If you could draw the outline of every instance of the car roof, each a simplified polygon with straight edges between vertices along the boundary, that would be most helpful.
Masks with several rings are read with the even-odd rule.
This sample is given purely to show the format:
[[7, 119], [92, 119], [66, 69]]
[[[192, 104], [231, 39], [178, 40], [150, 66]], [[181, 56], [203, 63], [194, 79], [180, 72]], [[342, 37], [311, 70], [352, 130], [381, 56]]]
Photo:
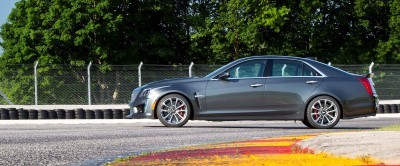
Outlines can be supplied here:
[[305, 58], [292, 56], [288, 56], [270, 55], [261, 55], [257, 56], [252, 56], [239, 59], [240, 61], [244, 61], [254, 59], [280, 59], [297, 60], [305, 62], [315, 68], [321, 72], [326, 76], [331, 77], [338, 77], [349, 76], [353, 76], [353, 74], [347, 72], [337, 68], [309, 58]]

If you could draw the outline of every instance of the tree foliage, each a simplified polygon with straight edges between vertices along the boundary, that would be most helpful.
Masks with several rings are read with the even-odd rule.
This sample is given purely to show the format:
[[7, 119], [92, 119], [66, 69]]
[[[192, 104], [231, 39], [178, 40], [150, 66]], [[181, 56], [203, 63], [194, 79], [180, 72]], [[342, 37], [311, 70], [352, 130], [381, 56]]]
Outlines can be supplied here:
[[[317, 57], [319, 61], [341, 64], [369, 63], [373, 61], [381, 63], [400, 63], [400, 0], [309, 0], [305, 1], [275, 0], [150, 0], [143, 1], [116, 0], [20, 0], [9, 16], [8, 22], [1, 26], [0, 35], [3, 41], [0, 45], [5, 49], [0, 58], [0, 78], [12, 77], [14, 81], [2, 79], [0, 88], [8, 87], [3, 91], [9, 96], [20, 96], [26, 93], [33, 93], [32, 78], [22, 75], [31, 72], [35, 61], [45, 64], [38, 74], [46, 72], [51, 68], [51, 64], [70, 64], [81, 67], [90, 62], [100, 65], [103, 70], [109, 69], [109, 64], [137, 64], [141, 61], [154, 64], [188, 64], [192, 61], [196, 63], [221, 64], [246, 56], [257, 55], [285, 55], [307, 57]], [[40, 86], [49, 86], [55, 79], [50, 75]], [[32, 64], [32, 67], [9, 67], [9, 64]], [[30, 102], [32, 98], [11, 97], [16, 100]], [[64, 87], [58, 84], [52, 91]], [[100, 80], [101, 84], [108, 84], [105, 80]]]
[[366, 63], [374, 60], [378, 60], [383, 63], [398, 61], [398, 18], [399, 2], [395, 0], [379, 0], [375, 1], [363, 0], [312, 0], [308, 1], [268, 0], [190, 0], [186, 1], [170, 0], [129, 1], [125, 0], [21, 0], [9, 16], [9, 21], [3, 25], [0, 34], [4, 41], [1, 45], [5, 50], [0, 60], [4, 63], [11, 63], [15, 64], [30, 63], [39, 60], [44, 63], [84, 64], [90, 61], [97, 64], [131, 64], [143, 61], [147, 63], [179, 64], [193, 61], [197, 63], [223, 63], [245, 56], [264, 54], [277, 54], [301, 56], [315, 56], [322, 60], [337, 63]]
[[202, 27], [195, 32], [192, 36], [192, 40], [202, 40], [204, 36], [208, 36], [210, 43], [209, 43], [212, 54], [208, 57], [210, 62], [219, 63], [234, 60], [243, 57], [253, 55], [260, 55], [265, 48], [265, 42], [261, 33], [264, 28], [275, 32], [279, 32], [281, 26], [288, 17], [284, 17], [288, 14], [289, 9], [285, 7], [275, 7], [274, 4], [267, 0], [232, 0], [230, 1], [218, 1], [213, 4], [213, 12], [211, 16], [206, 18], [205, 27]]
[[132, 1], [124, 0], [118, 1], [106, 0], [21, 0], [9, 16], [9, 22], [3, 25], [0, 35], [5, 40], [2, 44], [4, 51], [2, 59], [8, 63], [32, 63], [37, 60], [47, 63], [84, 64], [90, 61], [97, 64], [132, 64], [142, 60], [151, 63], [174, 63], [171, 59], [175, 56], [185, 57], [188, 51], [189, 41], [187, 20], [188, 2], [173, 0], [162, 1], [158, 0], [146, 1]]
[[390, 4], [390, 16], [388, 21], [389, 23], [389, 28], [391, 28], [387, 30], [389, 35], [389, 39], [385, 40], [380, 40], [379, 45], [376, 49], [379, 62], [383, 63], [387, 63], [400, 62], [400, 1], [398, 0], [393, 0]]

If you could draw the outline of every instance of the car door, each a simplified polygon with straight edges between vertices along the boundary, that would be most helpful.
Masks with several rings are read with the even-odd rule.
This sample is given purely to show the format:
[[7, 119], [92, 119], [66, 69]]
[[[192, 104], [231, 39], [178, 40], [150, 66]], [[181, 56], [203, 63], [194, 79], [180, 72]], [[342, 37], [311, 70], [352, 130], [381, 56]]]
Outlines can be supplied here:
[[266, 60], [250, 60], [234, 66], [224, 72], [225, 74], [229, 73], [228, 77], [224, 79], [215, 78], [210, 80], [206, 88], [206, 107], [208, 116], [222, 116], [229, 117], [242, 115], [244, 114], [249, 115], [256, 114], [265, 109], [265, 104], [264, 102], [265, 98], [264, 94], [266, 77], [265, 79], [264, 74]]
[[308, 65], [302, 62], [293, 60], [279, 59], [275, 59], [273, 60], [269, 60], [267, 65], [268, 69], [266, 84], [265, 97], [265, 101], [267, 104], [268, 115], [279, 115], [283, 116], [290, 115], [294, 117], [303, 115], [297, 115], [313, 90], [314, 90], [323, 82], [323, 78], [321, 74], [316, 71]]

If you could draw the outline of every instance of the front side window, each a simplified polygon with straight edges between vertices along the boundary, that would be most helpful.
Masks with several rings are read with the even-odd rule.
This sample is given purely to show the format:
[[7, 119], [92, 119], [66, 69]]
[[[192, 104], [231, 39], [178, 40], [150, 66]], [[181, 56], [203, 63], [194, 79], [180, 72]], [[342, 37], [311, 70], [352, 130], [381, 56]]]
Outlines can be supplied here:
[[259, 77], [263, 77], [265, 66], [265, 60], [256, 60], [252, 61], [248, 61], [235, 66], [228, 70], [229, 74], [230, 74], [229, 78], [242, 78]]

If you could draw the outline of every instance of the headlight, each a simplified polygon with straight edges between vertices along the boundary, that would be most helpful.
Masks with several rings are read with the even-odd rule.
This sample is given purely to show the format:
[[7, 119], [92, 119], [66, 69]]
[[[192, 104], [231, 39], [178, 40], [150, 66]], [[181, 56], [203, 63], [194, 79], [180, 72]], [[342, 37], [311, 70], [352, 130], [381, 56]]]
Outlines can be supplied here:
[[140, 94], [139, 96], [141, 97], [148, 96], [150, 94], [150, 90], [152, 89], [144, 89]]

